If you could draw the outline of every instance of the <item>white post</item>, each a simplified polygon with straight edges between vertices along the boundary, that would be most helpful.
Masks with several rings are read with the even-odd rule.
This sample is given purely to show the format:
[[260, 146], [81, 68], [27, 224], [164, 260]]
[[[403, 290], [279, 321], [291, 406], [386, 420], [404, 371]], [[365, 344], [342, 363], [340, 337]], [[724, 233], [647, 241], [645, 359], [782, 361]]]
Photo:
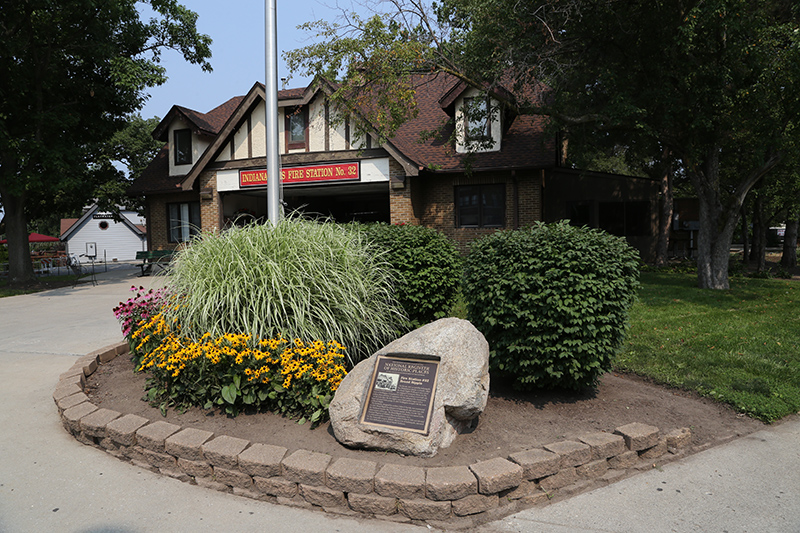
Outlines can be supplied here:
[[276, 0], [265, 0], [265, 45], [266, 61], [265, 76], [266, 140], [267, 174], [268, 178], [267, 189], [267, 202], [268, 220], [276, 226], [280, 219], [281, 176], [280, 157], [278, 139], [278, 107], [277, 96], [278, 86], [277, 63], [277, 31]]

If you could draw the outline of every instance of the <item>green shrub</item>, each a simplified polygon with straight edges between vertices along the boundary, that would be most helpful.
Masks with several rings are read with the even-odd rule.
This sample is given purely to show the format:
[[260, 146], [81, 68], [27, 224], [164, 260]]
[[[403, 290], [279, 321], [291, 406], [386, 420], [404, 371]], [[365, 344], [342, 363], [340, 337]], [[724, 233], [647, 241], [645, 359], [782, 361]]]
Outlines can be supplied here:
[[745, 264], [741, 259], [740, 255], [735, 253], [729, 255], [728, 273], [729, 277], [741, 277], [745, 275], [747, 271], [747, 268]]
[[772, 273], [767, 269], [759, 271], [754, 271], [747, 274], [747, 277], [757, 279], [770, 279], [773, 277]]
[[774, 276], [781, 279], [791, 279], [793, 276], [791, 272], [782, 266], [783, 265], [778, 264], [774, 271]]
[[640, 272], [659, 272], [681, 274], [679, 273], [695, 274], [697, 268], [696, 261], [694, 260], [684, 258], [670, 260], [666, 265], [659, 267], [640, 262]]
[[461, 258], [452, 240], [435, 229], [412, 225], [366, 224], [353, 224], [349, 227], [366, 235], [368, 240], [386, 252], [385, 260], [389, 262], [396, 274], [397, 284], [395, 288], [395, 295], [411, 321], [412, 326], [417, 327], [448, 315], [458, 297], [461, 275]]
[[464, 292], [469, 318], [488, 340], [491, 349], [490, 368], [495, 373], [512, 379], [516, 388], [524, 389], [561, 387], [571, 389], [593, 387], [601, 374], [611, 369], [612, 360], [623, 339], [629, 310], [638, 289], [638, 253], [623, 240], [596, 229], [572, 227], [563, 221], [552, 225], [539, 224], [522, 230], [501, 231], [474, 242], [466, 259]]
[[359, 236], [337, 225], [290, 218], [277, 225], [250, 225], [232, 228], [222, 234], [204, 233], [178, 254], [173, 264], [167, 284], [171, 292], [180, 298], [180, 306], [167, 310], [169, 319], [176, 318], [181, 327], [181, 333], [196, 341], [207, 334], [215, 338], [227, 333], [246, 334], [262, 339], [280, 336], [290, 339], [336, 340], [344, 345], [349, 363], [354, 364], [393, 338], [406, 319], [393, 296], [391, 270], [380, 255], [374, 254]]

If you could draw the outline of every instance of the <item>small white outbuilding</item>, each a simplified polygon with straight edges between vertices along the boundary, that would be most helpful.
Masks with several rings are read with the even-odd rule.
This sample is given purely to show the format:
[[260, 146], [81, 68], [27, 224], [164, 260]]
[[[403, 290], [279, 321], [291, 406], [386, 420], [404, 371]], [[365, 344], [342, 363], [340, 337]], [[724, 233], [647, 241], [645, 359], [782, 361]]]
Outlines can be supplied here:
[[62, 233], [60, 238], [66, 245], [67, 254], [74, 254], [83, 263], [91, 262], [92, 258], [96, 262], [135, 261], [137, 251], [147, 251], [145, 219], [134, 211], [124, 210], [120, 212], [122, 220], [117, 222], [111, 213], [100, 212], [98, 205], [94, 204], [87, 208], [82, 216], [77, 219], [62, 219]]

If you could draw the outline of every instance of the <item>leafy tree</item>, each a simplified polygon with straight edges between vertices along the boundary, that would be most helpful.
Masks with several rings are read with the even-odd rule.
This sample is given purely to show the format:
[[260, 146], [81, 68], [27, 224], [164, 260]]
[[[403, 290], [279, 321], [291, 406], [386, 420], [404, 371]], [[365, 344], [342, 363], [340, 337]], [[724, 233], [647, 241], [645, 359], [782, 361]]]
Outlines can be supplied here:
[[[16, 285], [35, 282], [27, 244], [27, 219], [55, 206], [81, 206], [92, 196], [98, 183], [107, 182], [108, 174], [101, 172], [86, 172], [103, 160], [102, 144], [125, 126], [125, 118], [141, 107], [147, 96], [146, 89], [166, 82], [166, 70], [159, 64], [161, 53], [167, 49], [177, 50], [188, 61], [210, 71], [210, 38], [196, 31], [196, 14], [172, 0], [73, 0], [65, 3], [48, 0], [21, 0], [17, 2], [5, 2], [0, 13], [0, 174], [0, 201], [3, 205], [10, 256], [9, 282]], [[144, 22], [138, 8], [146, 5], [153, 10], [153, 17]]]
[[754, 185], [784, 158], [792, 121], [799, 115], [798, 84], [800, 73], [798, 52], [797, 13], [785, 2], [753, 2], [738, 0], [712, 0], [701, 2], [639, 2], [580, 2], [571, 20], [565, 21], [561, 46], [563, 71], [552, 73], [554, 117], [574, 134], [581, 129], [656, 141], [678, 159], [699, 200], [701, 228], [698, 237], [698, 284], [705, 288], [728, 288], [727, 268], [730, 244], [743, 200]]
[[152, 133], [161, 121], [158, 117], [144, 119], [137, 113], [128, 117], [125, 127], [117, 132], [101, 145], [101, 153], [88, 170], [98, 175], [99, 180], [106, 180], [98, 186], [94, 196], [102, 210], [118, 215], [118, 205], [143, 213], [144, 207], [143, 198], [131, 198], [126, 195], [127, 189], [141, 174], [162, 148], [163, 143], [153, 138]]
[[84, 206], [91, 200], [97, 202], [101, 210], [112, 213], [118, 221], [121, 220], [120, 207], [144, 213], [143, 198], [134, 198], [127, 196], [126, 192], [131, 183], [136, 179], [157, 154], [163, 143], [152, 138], [152, 132], [160, 122], [159, 118], [143, 119], [138, 113], [128, 117], [125, 127], [98, 145], [87, 168], [81, 170], [84, 175], [82, 182], [88, 185], [97, 184], [91, 196], [79, 195], [66, 196], [60, 195], [55, 198], [43, 198], [29, 201], [26, 207], [28, 230], [56, 236], [60, 228], [60, 219], [66, 217], [80, 217]]
[[752, 247], [744, 259], [755, 264], [759, 273], [766, 270], [766, 248], [770, 245], [768, 235], [769, 228], [782, 223], [786, 223], [786, 229], [781, 264], [785, 269], [796, 266], [797, 226], [800, 210], [800, 177], [797, 172], [790, 150], [787, 159], [783, 162], [760, 183], [752, 191], [744, 208], [749, 207], [752, 213]]
[[[365, 24], [354, 18], [344, 25], [316, 23], [326, 41], [288, 54], [290, 67], [321, 75], [324, 66], [342, 76], [339, 95], [381, 87], [381, 97], [390, 102], [394, 90], [404, 91], [402, 102], [413, 98], [412, 72], [447, 72], [484, 91], [501, 85], [513, 91], [516, 98], [499, 98], [515, 112], [548, 114], [573, 135], [597, 132], [659, 147], [651, 159], [658, 160], [665, 149], [679, 163], [700, 201], [700, 230], [698, 238], [698, 286], [719, 289], [728, 288], [727, 268], [729, 248], [742, 203], [750, 189], [784, 158], [793, 122], [800, 113], [800, 40], [798, 7], [788, 0], [778, 0], [632, 1], [545, 0], [530, 2], [511, 0], [445, 0], [432, 11], [420, 0], [394, 0], [396, 12], [372, 18]], [[392, 113], [378, 127], [387, 138], [407, 115]], [[526, 96], [537, 94], [529, 89], [541, 80], [553, 89], [545, 103]]]

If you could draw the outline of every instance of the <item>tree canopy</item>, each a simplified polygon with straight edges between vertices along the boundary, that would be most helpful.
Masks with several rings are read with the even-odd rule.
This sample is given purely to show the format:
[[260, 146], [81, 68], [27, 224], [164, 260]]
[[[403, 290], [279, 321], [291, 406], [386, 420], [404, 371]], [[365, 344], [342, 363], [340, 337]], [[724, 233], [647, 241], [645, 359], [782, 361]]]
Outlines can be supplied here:
[[[10, 257], [10, 283], [20, 284], [34, 281], [27, 244], [26, 220], [38, 206], [58, 205], [66, 200], [83, 203], [90, 199], [96, 185], [108, 176], [101, 172], [91, 172], [103, 158], [102, 145], [126, 124], [127, 117], [140, 108], [147, 97], [146, 89], [166, 82], [166, 70], [159, 64], [162, 51], [171, 49], [205, 70], [210, 70], [210, 38], [196, 30], [197, 15], [173, 0], [73, 0], [66, 2], [47, 0], [21, 0], [17, 2], [4, 2], [0, 17], [0, 197], [4, 210]], [[148, 20], [143, 20], [138, 8], [148, 6], [155, 14]]]
[[[422, 0], [393, 0], [394, 10], [364, 22], [351, 16], [342, 24], [318, 22], [308, 26], [322, 30], [323, 42], [288, 53], [289, 66], [304, 73], [339, 76], [341, 96], [379, 87], [383, 98], [391, 102], [394, 88], [402, 88], [404, 100], [413, 99], [413, 88], [407, 84], [413, 72], [446, 72], [485, 92], [501, 85], [515, 95], [502, 103], [520, 114], [548, 114], [573, 139], [601, 135], [638, 151], [651, 150], [650, 161], [676, 160], [688, 177], [700, 202], [701, 224], [698, 240], [698, 284], [706, 288], [727, 288], [728, 252], [743, 200], [754, 184], [785, 158], [800, 109], [800, 12], [791, 0], [672, 0], [657, 2], [650, 0], [542, 0], [524, 3], [513, 0], [446, 0], [431, 7]], [[543, 82], [551, 89], [547, 101], [526, 100], [527, 87]], [[389, 138], [404, 117], [400, 112], [378, 126], [381, 134]]]
[[111, 137], [101, 144], [99, 152], [87, 171], [98, 176], [94, 181], [100, 182], [93, 196], [102, 210], [116, 215], [120, 206], [139, 211], [143, 215], [144, 206], [141, 198], [131, 198], [126, 194], [129, 187], [153, 160], [163, 146], [163, 142], [153, 138], [152, 133], [160, 123], [158, 116], [146, 120], [136, 113], [128, 117], [124, 128], [114, 133]]

